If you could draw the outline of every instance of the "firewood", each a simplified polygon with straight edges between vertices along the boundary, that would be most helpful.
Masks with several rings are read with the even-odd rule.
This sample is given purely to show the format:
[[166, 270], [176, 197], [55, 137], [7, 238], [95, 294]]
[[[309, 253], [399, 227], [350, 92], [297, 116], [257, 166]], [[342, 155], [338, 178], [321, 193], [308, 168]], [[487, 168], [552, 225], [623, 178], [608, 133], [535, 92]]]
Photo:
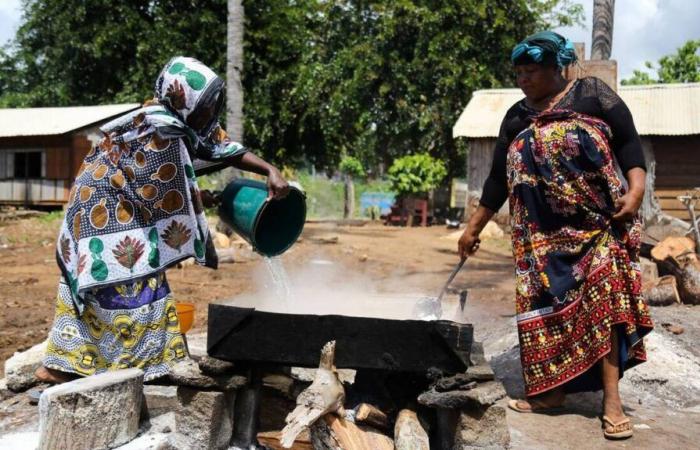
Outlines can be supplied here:
[[344, 389], [338, 377], [336, 367], [334, 366], [335, 340], [324, 345], [321, 354], [319, 368], [311, 385], [299, 394], [296, 401], [296, 407], [285, 419], [287, 424], [282, 431], [281, 443], [283, 447], [290, 448], [301, 431], [312, 424], [325, 414], [334, 413], [344, 417], [345, 412], [343, 406], [345, 395]]
[[372, 405], [366, 403], [362, 403], [356, 408], [355, 422], [359, 424], [366, 424], [381, 429], [388, 429], [388, 418], [386, 414]]
[[690, 237], [685, 237], [669, 236], [656, 245], [651, 251], [652, 258], [657, 262], [666, 260], [669, 257], [676, 259], [683, 256], [695, 253], [695, 243]]
[[663, 262], [662, 266], [676, 278], [678, 290], [682, 303], [689, 304], [700, 304], [700, 262], [694, 257], [678, 260], [668, 256]]
[[394, 450], [394, 445], [393, 440], [377, 431], [367, 427], [361, 427], [349, 421], [331, 414], [327, 414], [320, 420], [310, 426], [310, 432], [312, 445], [315, 450]]
[[644, 296], [648, 304], [654, 306], [666, 306], [675, 303], [681, 303], [681, 299], [678, 290], [676, 278], [672, 275], [668, 275], [660, 278], [649, 283], [645, 283], [643, 291]]
[[394, 430], [394, 441], [396, 450], [430, 450], [429, 439], [428, 434], [422, 426], [415, 412], [409, 409], [403, 409], [398, 414]]
[[[280, 442], [281, 438], [281, 433], [277, 431], [270, 431], [268, 432], [261, 432], [257, 434], [258, 443], [272, 450], [282, 450], [283, 448]], [[293, 450], [313, 450], [309, 434], [306, 432], [302, 432], [295, 440], [291, 448]]]

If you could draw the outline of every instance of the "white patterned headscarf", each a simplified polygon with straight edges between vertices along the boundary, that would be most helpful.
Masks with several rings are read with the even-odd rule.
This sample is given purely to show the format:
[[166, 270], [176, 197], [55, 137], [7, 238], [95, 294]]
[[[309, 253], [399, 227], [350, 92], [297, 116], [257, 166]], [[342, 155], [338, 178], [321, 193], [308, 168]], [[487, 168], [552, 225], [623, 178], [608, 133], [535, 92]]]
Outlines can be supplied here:
[[201, 137], [206, 137], [215, 125], [222, 105], [222, 93], [224, 89], [224, 82], [214, 71], [199, 61], [190, 57], [178, 56], [170, 60], [162, 70], [156, 81], [155, 90], [155, 96], [161, 104], [177, 115], [186, 123], [190, 123], [192, 118], [205, 109], [216, 108], [210, 120], [203, 128], [193, 130]]

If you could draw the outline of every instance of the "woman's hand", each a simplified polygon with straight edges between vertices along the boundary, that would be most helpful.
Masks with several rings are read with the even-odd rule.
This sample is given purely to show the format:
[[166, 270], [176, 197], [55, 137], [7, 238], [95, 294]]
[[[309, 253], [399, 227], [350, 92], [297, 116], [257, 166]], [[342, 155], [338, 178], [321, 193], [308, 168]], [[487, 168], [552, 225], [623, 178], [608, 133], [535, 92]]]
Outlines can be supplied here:
[[268, 173], [267, 184], [269, 193], [268, 198], [280, 199], [285, 197], [289, 193], [290, 187], [286, 180], [283, 177], [279, 170], [274, 167], [271, 167]]
[[458, 252], [461, 259], [465, 259], [470, 256], [474, 254], [478, 249], [480, 244], [480, 240], [478, 237], [478, 233], [471, 226], [467, 226], [464, 232], [460, 238], [458, 244]]
[[633, 191], [630, 191], [615, 201], [616, 212], [611, 219], [622, 222], [628, 222], [632, 220], [636, 217], [643, 200], [643, 192], [641, 193]]

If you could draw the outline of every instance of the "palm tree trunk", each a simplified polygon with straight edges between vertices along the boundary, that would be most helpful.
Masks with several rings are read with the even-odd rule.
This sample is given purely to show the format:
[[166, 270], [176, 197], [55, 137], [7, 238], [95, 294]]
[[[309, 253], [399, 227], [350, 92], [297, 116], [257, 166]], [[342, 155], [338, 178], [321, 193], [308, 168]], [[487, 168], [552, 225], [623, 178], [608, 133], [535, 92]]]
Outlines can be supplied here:
[[226, 70], [227, 84], [227, 96], [226, 103], [227, 115], [226, 128], [228, 133], [232, 139], [239, 142], [243, 142], [243, 89], [241, 81], [241, 77], [243, 69], [243, 44], [244, 22], [244, 8], [242, 4], [242, 0], [228, 0], [227, 39], [227, 66]]
[[591, 60], [607, 60], [610, 58], [612, 45], [614, 18], [614, 8], [615, 0], [594, 0], [593, 13], [592, 41], [591, 56]]

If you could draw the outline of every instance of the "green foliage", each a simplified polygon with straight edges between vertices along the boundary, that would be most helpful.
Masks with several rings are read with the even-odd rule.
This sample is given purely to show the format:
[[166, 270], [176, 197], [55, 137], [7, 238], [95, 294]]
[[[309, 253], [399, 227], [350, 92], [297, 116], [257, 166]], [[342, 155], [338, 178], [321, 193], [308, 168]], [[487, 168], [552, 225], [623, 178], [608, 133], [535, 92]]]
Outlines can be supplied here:
[[[512, 47], [526, 35], [545, 28], [581, 22], [581, 6], [569, 0], [455, 0], [448, 2], [432, 0], [244, 0], [245, 18], [243, 85], [245, 96], [245, 144], [276, 163], [297, 166], [308, 163], [328, 172], [335, 170], [344, 154], [354, 154], [367, 168], [390, 163], [411, 149], [425, 149], [433, 156], [446, 161], [452, 176], [464, 171], [466, 148], [452, 138], [452, 126], [474, 90], [514, 84], [508, 56]], [[226, 49], [226, 0], [23, 0], [23, 22], [12, 45], [0, 52], [0, 106], [55, 106], [140, 101], [150, 97], [156, 76], [168, 59], [179, 54], [197, 57], [224, 75]]]
[[351, 156], [344, 156], [341, 160], [339, 165], [339, 169], [341, 173], [348, 175], [352, 177], [364, 177], [366, 174], [363, 166], [359, 159], [355, 157]]
[[675, 54], [663, 56], [658, 62], [658, 67], [656, 67], [650, 62], [645, 63], [646, 69], [651, 70], [655, 69], [657, 78], [653, 78], [649, 73], [639, 70], [634, 70], [633, 76], [628, 79], [622, 80], [621, 84], [626, 85], [633, 85], [663, 83], [681, 83], [700, 82], [700, 39], [696, 40], [690, 40], [680, 47]]
[[388, 172], [388, 176], [393, 190], [401, 196], [406, 195], [417, 195], [424, 194], [437, 187], [447, 173], [444, 163], [424, 153], [406, 156], [396, 159]]

